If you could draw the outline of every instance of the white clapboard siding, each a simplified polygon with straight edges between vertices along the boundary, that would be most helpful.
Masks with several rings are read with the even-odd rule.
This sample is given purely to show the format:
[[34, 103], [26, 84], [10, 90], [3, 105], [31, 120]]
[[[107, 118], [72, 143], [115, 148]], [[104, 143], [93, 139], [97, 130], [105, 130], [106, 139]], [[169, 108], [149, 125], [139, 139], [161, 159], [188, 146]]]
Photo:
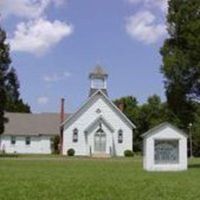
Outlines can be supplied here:
[[[150, 171], [175, 171], [186, 170], [187, 168], [187, 135], [185, 134], [180, 130], [168, 123], [164, 123], [149, 131], [145, 134], [143, 135], [144, 139], [143, 144], [143, 166], [145, 170]], [[179, 162], [175, 164], [156, 164], [154, 160], [154, 154], [155, 154], [154, 150], [154, 146], [155, 140], [178, 140], [179, 142]]]
[[24, 136], [15, 136], [16, 140], [16, 142], [13, 146], [11, 143], [11, 136], [1, 136], [1, 150], [3, 150], [7, 153], [11, 153], [26, 154], [50, 154], [52, 153], [51, 148], [51, 137], [49, 136], [30, 136], [31, 140], [31, 141], [30, 145], [26, 145], [25, 140], [26, 137]]
[[[64, 133], [63, 148], [63, 154], [66, 154], [68, 149], [73, 148], [78, 156], [89, 156], [91, 149], [93, 154], [94, 146], [94, 135], [97, 130], [98, 129], [94, 129], [91, 133], [85, 134], [84, 130], [97, 119], [100, 117], [103, 117], [105, 121], [109, 123], [113, 127], [114, 131], [112, 133], [103, 123], [103, 127], [102, 127], [106, 134], [106, 154], [110, 154], [111, 147], [113, 151], [113, 145], [115, 148], [115, 156], [123, 156], [126, 149], [132, 150], [133, 141], [132, 138], [133, 133], [132, 128], [127, 122], [118, 115], [119, 111], [113, 108], [105, 99], [103, 95], [98, 94], [94, 101], [89, 105], [85, 106], [80, 113], [80, 116], [76, 117], [75, 121], [68, 126], [68, 124], [65, 125]], [[76, 127], [79, 131], [78, 136], [78, 142], [73, 144], [73, 131]], [[123, 130], [123, 143], [121, 144], [118, 143], [118, 132], [120, 129]]]

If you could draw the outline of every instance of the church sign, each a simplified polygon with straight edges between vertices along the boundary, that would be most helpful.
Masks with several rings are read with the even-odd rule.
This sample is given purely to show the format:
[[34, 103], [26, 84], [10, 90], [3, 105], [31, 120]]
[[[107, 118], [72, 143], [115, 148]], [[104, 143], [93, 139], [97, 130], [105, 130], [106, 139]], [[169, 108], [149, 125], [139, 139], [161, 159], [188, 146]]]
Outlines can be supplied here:
[[148, 131], [147, 133], [143, 134], [143, 165], [145, 170], [150, 171], [173, 171], [186, 170], [187, 168], [187, 135], [177, 128], [168, 123], [164, 123]]

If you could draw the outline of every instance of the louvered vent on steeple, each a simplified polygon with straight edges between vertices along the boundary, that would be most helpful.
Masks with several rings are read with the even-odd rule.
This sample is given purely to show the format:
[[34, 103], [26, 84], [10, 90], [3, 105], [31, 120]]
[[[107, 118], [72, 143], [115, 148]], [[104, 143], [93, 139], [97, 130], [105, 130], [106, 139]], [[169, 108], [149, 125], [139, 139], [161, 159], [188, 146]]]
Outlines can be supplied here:
[[97, 65], [91, 73], [89, 74], [89, 78], [91, 82], [90, 92], [89, 96], [92, 96], [97, 90], [101, 90], [105, 93], [104, 94], [108, 95], [107, 90], [107, 83], [108, 75], [105, 71], [101, 66]]

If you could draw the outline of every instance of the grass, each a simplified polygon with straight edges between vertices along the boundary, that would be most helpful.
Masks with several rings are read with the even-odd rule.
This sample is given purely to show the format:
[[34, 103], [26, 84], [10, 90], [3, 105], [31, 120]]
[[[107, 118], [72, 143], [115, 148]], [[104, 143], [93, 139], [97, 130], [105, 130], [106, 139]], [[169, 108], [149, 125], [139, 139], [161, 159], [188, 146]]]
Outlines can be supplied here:
[[25, 157], [15, 158], [0, 159], [0, 200], [85, 200], [168, 200], [200, 200], [200, 159], [194, 159], [190, 161], [190, 167], [188, 171], [184, 172], [151, 173], [143, 171], [141, 159], [137, 157], [133, 159], [117, 159], [99, 160], [84, 158], [79, 159], [75, 158], [70, 159], [66, 158], [53, 156], [43, 157]]

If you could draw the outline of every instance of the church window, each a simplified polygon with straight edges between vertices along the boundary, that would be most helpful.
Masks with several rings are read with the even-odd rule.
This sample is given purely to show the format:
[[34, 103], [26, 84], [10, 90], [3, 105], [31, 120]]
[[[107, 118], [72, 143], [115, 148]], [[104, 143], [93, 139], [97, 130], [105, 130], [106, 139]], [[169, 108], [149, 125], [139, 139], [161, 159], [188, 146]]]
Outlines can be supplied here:
[[155, 164], [177, 164], [179, 161], [179, 141], [177, 140], [155, 140], [154, 147], [154, 156]]
[[25, 139], [25, 143], [26, 145], [30, 145], [31, 143], [31, 138], [30, 137], [26, 137]]
[[73, 130], [73, 142], [76, 143], [78, 142], [78, 129], [77, 128]]
[[15, 136], [11, 136], [11, 144], [14, 145], [16, 144], [16, 137]]
[[101, 113], [101, 109], [98, 108], [96, 111], [97, 114], [100, 114]]
[[118, 143], [123, 143], [123, 131], [120, 129], [118, 132]]

